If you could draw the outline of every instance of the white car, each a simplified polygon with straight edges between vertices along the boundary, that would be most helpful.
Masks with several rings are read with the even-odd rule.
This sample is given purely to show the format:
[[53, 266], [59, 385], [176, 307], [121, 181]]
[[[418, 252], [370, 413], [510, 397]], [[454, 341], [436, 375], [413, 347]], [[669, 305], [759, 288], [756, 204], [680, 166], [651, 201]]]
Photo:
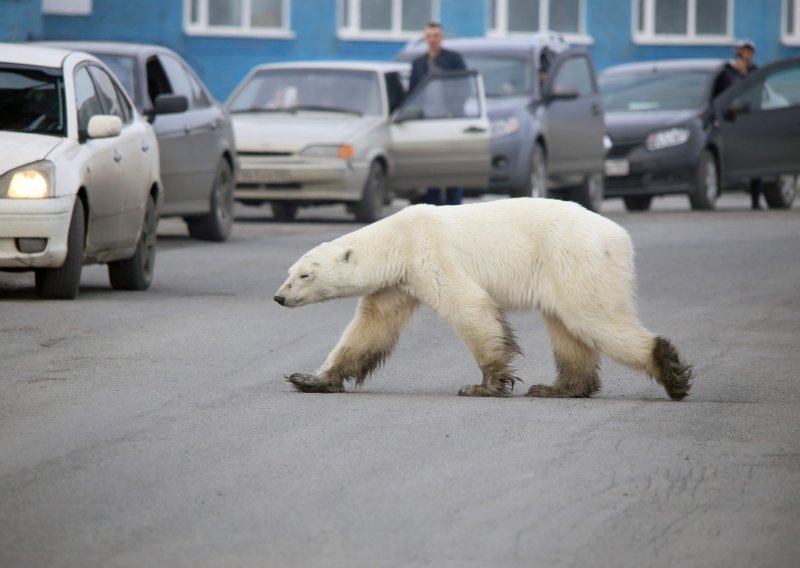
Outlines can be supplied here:
[[233, 92], [226, 104], [232, 115], [240, 167], [235, 194], [236, 199], [250, 205], [270, 203], [277, 220], [292, 220], [300, 206], [344, 202], [359, 221], [371, 222], [383, 216], [383, 208], [395, 195], [414, 199], [430, 187], [487, 187], [490, 168], [489, 127], [481, 77], [472, 70], [431, 75], [406, 97], [402, 79], [409, 65], [401, 63], [329, 61], [270, 64], [255, 67]]
[[0, 271], [35, 271], [36, 291], [41, 298], [71, 299], [78, 295], [83, 264], [107, 263], [112, 288], [140, 291], [149, 287], [153, 276], [158, 215], [163, 198], [159, 174], [159, 153], [154, 130], [137, 111], [111, 72], [96, 58], [85, 53], [15, 44], [0, 44], [0, 245]]

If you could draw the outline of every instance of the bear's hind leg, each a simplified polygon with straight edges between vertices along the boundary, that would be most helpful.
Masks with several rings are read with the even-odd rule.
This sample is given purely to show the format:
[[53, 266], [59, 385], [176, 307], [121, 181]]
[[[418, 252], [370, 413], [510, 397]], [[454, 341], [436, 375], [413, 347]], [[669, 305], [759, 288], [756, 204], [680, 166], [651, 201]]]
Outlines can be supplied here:
[[557, 377], [552, 386], [539, 384], [531, 386], [527, 394], [533, 397], [555, 397], [559, 398], [578, 397], [587, 397], [591, 396], [600, 390], [601, 386], [598, 369], [598, 352], [581, 341], [567, 330], [563, 323], [558, 317], [550, 315], [544, 315], [550, 337], [557, 369]]
[[420, 302], [395, 288], [391, 288], [365, 296], [360, 301], [354, 318], [345, 330], [341, 338], [324, 363], [313, 375], [296, 373], [285, 378], [300, 392], [343, 392], [345, 380], [355, 380], [357, 385], [361, 385], [371, 373], [381, 365], [391, 352], [395, 345], [403, 328]]

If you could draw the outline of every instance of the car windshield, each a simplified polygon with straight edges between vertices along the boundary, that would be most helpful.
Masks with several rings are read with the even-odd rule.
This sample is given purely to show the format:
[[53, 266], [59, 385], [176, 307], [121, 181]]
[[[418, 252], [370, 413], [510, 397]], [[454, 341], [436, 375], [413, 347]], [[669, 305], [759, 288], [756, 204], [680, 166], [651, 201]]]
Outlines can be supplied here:
[[466, 67], [479, 71], [483, 78], [486, 96], [494, 98], [528, 96], [532, 94], [534, 82], [533, 77], [533, 67], [530, 60], [519, 57], [474, 55], [464, 54]]
[[315, 110], [359, 114], [382, 114], [382, 108], [377, 73], [366, 71], [327, 69], [280, 69], [278, 70], [263, 70], [255, 73], [235, 95], [229, 103], [230, 112], [254, 112]]
[[66, 136], [66, 115], [65, 110], [63, 77], [60, 70], [13, 66], [0, 66], [0, 130], [36, 133], [60, 136]]
[[131, 97], [138, 103], [136, 90], [134, 88], [134, 78], [135, 58], [128, 56], [98, 53], [93, 54], [109, 67]]
[[700, 108], [708, 101], [710, 94], [710, 85], [713, 72], [700, 70], [682, 71], [649, 70], [638, 72], [614, 73], [600, 76], [599, 83], [606, 111], [690, 110]]

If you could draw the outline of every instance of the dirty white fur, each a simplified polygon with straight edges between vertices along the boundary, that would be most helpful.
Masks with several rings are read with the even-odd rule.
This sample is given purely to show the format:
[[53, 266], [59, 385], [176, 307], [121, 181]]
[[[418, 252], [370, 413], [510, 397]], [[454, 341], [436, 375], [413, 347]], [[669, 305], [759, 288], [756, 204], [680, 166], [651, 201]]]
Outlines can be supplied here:
[[298, 375], [297, 390], [342, 390], [342, 381], [353, 379], [360, 383], [387, 357], [419, 302], [425, 303], [452, 325], [471, 350], [483, 374], [483, 385], [462, 388], [461, 394], [493, 396], [508, 394], [514, 383], [510, 359], [520, 351], [504, 314], [512, 310], [541, 310], [545, 317], [559, 371], [555, 386], [534, 385], [528, 393], [534, 396], [588, 396], [600, 389], [596, 371], [599, 351], [621, 363], [659, 379], [661, 371], [653, 356], [655, 335], [641, 325], [636, 314], [633, 248], [628, 234], [621, 226], [574, 203], [547, 199], [519, 198], [456, 206], [437, 207], [426, 205], [410, 206], [391, 216], [310, 250], [289, 269], [289, 277], [276, 293], [276, 300], [289, 308], [341, 297], [362, 296], [356, 315], [323, 365], [312, 375]]

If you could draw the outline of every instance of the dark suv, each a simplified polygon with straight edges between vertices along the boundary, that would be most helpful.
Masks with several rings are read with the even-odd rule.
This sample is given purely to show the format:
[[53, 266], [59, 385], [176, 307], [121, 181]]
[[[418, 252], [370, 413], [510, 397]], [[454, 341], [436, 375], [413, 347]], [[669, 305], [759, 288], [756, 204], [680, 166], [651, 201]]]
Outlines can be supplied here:
[[[594, 68], [587, 50], [582, 47], [571, 47], [557, 34], [535, 34], [526, 39], [484, 38], [460, 38], [445, 41], [445, 48], [460, 52], [469, 68], [478, 70], [483, 78], [491, 127], [492, 166], [490, 184], [485, 192], [507, 194], [513, 197], [546, 195], [571, 199], [594, 211], [599, 211], [603, 199], [604, 129], [602, 100], [599, 94]], [[407, 45], [395, 58], [401, 61], [410, 61], [427, 51], [424, 41], [418, 40]]]

